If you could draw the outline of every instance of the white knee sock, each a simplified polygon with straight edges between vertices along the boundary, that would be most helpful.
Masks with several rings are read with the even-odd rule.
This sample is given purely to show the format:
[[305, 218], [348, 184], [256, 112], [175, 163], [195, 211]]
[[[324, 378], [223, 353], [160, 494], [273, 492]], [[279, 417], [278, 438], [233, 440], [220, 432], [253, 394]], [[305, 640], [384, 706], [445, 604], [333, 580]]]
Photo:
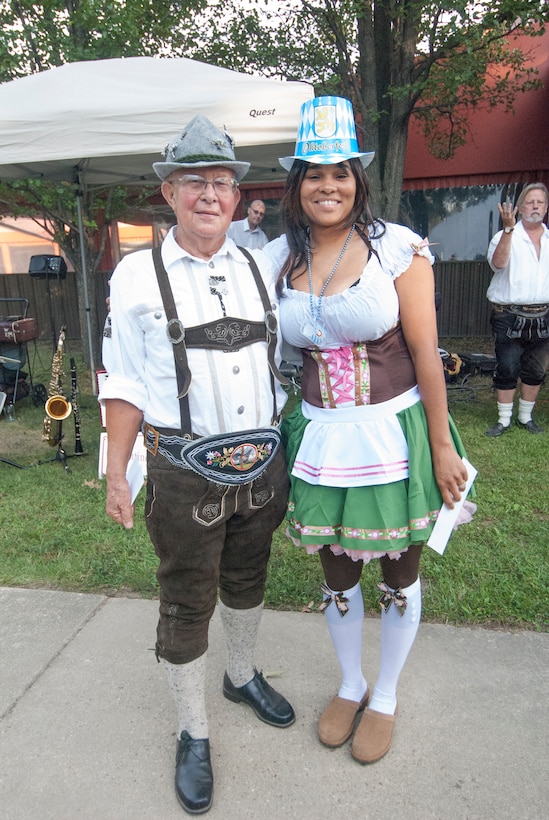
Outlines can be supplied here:
[[367, 682], [363, 675], [361, 664], [362, 640], [362, 632], [364, 613], [364, 605], [360, 585], [358, 582], [352, 589], [342, 591], [347, 600], [348, 612], [342, 617], [333, 600], [325, 610], [325, 617], [342, 675], [342, 683], [338, 693], [339, 697], [360, 702], [367, 691]]
[[532, 419], [532, 414], [535, 404], [535, 400], [534, 402], [526, 401], [519, 397], [518, 415], [518, 419], [520, 423], [525, 424]]
[[497, 421], [505, 427], [510, 426], [513, 409], [513, 403], [505, 403], [497, 402], [497, 407], [499, 416]]
[[178, 731], [178, 739], [185, 729], [193, 739], [205, 739], [209, 737], [205, 701], [205, 666], [206, 652], [203, 655], [187, 664], [172, 664], [162, 658], [162, 662], [166, 670], [168, 681], [176, 706], [179, 724]]
[[396, 691], [399, 677], [417, 633], [421, 617], [421, 585], [419, 577], [411, 586], [402, 589], [402, 594], [406, 596], [407, 602], [407, 607], [404, 615], [400, 615], [397, 607], [393, 602], [387, 611], [383, 610], [381, 617], [381, 650], [380, 671], [369, 706], [376, 711], [390, 715], [394, 714], [396, 707]]
[[251, 609], [237, 610], [227, 607], [220, 600], [219, 609], [224, 629], [228, 651], [228, 660], [227, 673], [234, 686], [238, 688], [248, 683], [254, 676], [254, 651], [263, 608], [263, 603]]

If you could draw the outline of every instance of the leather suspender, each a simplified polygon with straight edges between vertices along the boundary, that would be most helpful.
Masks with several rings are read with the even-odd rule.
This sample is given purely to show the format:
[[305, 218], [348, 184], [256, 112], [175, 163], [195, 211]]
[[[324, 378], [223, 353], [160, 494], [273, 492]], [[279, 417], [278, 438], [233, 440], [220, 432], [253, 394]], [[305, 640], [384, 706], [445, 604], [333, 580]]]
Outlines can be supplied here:
[[185, 328], [178, 317], [173, 294], [161, 255], [161, 248], [153, 248], [152, 255], [161, 295], [167, 319], [166, 331], [173, 348], [181, 422], [181, 433], [184, 438], [192, 439], [192, 431], [188, 395], [192, 379], [187, 357], [187, 347], [196, 347], [227, 350], [235, 350], [252, 343], [264, 340], [267, 344], [273, 405], [272, 424], [276, 423], [278, 418], [275, 388], [275, 378], [283, 384], [288, 383], [275, 364], [275, 354], [277, 338], [277, 321], [272, 309], [264, 283], [254, 259], [245, 248], [239, 248], [247, 259], [262, 301], [265, 313], [263, 322], [253, 322], [230, 317], [226, 317], [204, 325]]

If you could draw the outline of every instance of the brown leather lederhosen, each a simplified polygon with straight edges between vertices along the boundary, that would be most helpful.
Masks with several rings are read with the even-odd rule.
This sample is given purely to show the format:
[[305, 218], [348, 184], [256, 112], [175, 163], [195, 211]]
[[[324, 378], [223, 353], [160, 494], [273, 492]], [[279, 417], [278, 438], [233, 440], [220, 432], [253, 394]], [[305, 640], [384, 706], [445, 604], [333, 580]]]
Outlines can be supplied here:
[[[173, 663], [187, 663], [202, 655], [208, 647], [208, 624], [215, 608], [218, 587], [221, 600], [233, 609], [249, 609], [259, 605], [263, 599], [272, 534], [284, 517], [289, 481], [281, 448], [258, 478], [243, 485], [224, 485], [204, 478], [190, 469], [180, 469], [159, 453], [154, 455], [149, 448], [146, 514], [147, 528], [160, 562], [157, 574], [160, 585], [160, 617], [157, 629], [156, 654]], [[192, 429], [187, 398], [190, 382], [185, 347], [204, 343], [215, 346], [216, 340], [208, 337], [212, 324], [193, 329], [183, 328], [169, 302], [165, 307], [174, 348], [182, 422], [181, 430], [161, 432], [178, 434], [183, 444], [192, 440]], [[274, 366], [274, 347], [276, 343], [276, 321], [269, 315], [271, 307], [262, 281], [266, 321], [254, 323], [231, 319], [212, 323], [222, 349], [230, 349], [223, 342], [224, 330], [234, 320], [240, 323], [232, 329], [238, 334], [257, 335], [256, 341], [273, 345], [269, 357]], [[274, 380], [277, 370], [271, 366], [273, 397], [273, 420], [275, 417]]]

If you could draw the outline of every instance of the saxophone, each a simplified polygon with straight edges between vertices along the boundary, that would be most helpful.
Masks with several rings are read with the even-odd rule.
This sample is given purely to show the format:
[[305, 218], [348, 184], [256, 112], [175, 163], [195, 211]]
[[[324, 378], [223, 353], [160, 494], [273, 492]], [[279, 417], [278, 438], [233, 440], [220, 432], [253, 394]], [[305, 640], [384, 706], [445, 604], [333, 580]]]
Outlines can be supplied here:
[[[45, 404], [46, 416], [44, 420], [44, 427], [42, 440], [47, 442], [52, 446], [58, 445], [62, 439], [61, 426], [62, 421], [69, 416], [72, 411], [71, 404], [62, 393], [63, 365], [63, 348], [66, 329], [64, 325], [60, 332], [56, 350], [53, 357], [51, 376], [48, 391], [48, 398]], [[52, 430], [52, 420], [58, 423], [54, 434]]]

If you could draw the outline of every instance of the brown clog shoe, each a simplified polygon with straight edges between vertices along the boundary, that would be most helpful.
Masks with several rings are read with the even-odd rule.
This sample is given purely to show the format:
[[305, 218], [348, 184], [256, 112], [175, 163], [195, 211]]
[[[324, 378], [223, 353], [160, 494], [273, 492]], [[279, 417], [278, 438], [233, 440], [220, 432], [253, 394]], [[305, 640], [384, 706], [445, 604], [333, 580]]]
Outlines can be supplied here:
[[334, 696], [320, 717], [318, 725], [318, 734], [320, 742], [327, 746], [334, 748], [341, 746], [348, 740], [352, 733], [354, 728], [356, 715], [366, 707], [370, 696], [370, 690], [368, 689], [361, 702], [354, 701]]
[[388, 715], [366, 708], [354, 736], [351, 751], [352, 756], [358, 761], [363, 764], [375, 762], [387, 753], [391, 744], [396, 717], [398, 708], [393, 715]]

